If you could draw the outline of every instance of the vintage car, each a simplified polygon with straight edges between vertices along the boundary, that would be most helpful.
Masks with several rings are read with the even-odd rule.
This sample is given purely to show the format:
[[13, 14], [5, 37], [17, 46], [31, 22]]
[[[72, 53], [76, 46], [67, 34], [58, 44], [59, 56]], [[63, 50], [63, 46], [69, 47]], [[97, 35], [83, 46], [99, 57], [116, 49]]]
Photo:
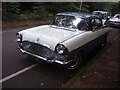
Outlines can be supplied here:
[[58, 13], [53, 20], [50, 25], [45, 25], [39, 26], [21, 31], [16, 34], [17, 36], [18, 47], [21, 51], [29, 56], [32, 56], [40, 60], [47, 61], [45, 62], [51, 63], [55, 63], [61, 66], [65, 66], [67, 69], [71, 69], [71, 70], [75, 69], [81, 64], [82, 58], [83, 55], [87, 55], [93, 48], [97, 46], [101, 46], [101, 47], [105, 45], [108, 34], [110, 30], [110, 28], [108, 27], [102, 26], [102, 20], [94, 15], [80, 12], [60, 12], [62, 13]]
[[120, 29], [120, 14], [117, 14], [111, 18], [107, 21], [107, 24], [111, 27], [119, 27]]

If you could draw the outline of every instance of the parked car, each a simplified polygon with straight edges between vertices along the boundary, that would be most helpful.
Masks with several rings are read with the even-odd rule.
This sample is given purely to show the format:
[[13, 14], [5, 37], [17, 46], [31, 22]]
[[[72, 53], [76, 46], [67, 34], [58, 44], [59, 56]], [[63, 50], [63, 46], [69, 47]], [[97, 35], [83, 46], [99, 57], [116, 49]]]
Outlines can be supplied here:
[[110, 19], [110, 13], [106, 11], [93, 11], [92, 14], [99, 16], [102, 20], [103, 25], [105, 25], [106, 20]]
[[108, 27], [103, 27], [102, 24], [102, 20], [94, 15], [80, 12], [61, 12], [56, 15], [54, 19], [51, 23], [50, 25], [45, 25], [39, 26], [21, 31], [17, 33], [17, 37], [18, 37], [17, 41], [18, 43], [18, 47], [21, 51], [29, 56], [32, 56], [41, 60], [43, 60], [49, 63], [57, 63], [57, 64], [65, 66], [68, 69], [75, 69], [81, 64], [82, 58], [83, 55], [87, 55], [94, 47], [99, 46], [97, 45], [103, 46], [105, 45], [108, 34], [110, 30], [110, 28]]
[[120, 14], [116, 14], [116, 15], [112, 17], [112, 18], [107, 21], [107, 24], [111, 27], [120, 27]]

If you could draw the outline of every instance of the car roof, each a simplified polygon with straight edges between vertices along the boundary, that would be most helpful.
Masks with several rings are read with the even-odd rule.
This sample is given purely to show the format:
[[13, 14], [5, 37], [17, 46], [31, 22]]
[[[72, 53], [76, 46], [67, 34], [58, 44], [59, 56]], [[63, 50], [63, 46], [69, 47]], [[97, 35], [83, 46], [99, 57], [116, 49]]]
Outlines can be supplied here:
[[110, 13], [106, 11], [94, 11], [91, 13], [97, 13], [95, 12], [104, 13]]
[[120, 16], [120, 14], [115, 14], [115, 16]]
[[89, 18], [94, 16], [96, 15], [86, 13], [80, 12], [62, 12], [57, 14], [58, 15], [65, 15], [74, 16], [80, 18]]

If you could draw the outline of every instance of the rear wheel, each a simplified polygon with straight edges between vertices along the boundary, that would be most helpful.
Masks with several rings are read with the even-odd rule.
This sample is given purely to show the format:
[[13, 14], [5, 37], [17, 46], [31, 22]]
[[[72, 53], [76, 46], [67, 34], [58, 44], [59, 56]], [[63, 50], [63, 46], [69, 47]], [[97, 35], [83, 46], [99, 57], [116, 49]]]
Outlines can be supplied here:
[[79, 67], [80, 64], [82, 60], [82, 56], [80, 55], [76, 55], [74, 59], [72, 60], [73, 61], [68, 64], [67, 65], [66, 67], [68, 68], [66, 69], [73, 70]]
[[103, 41], [100, 46], [102, 48], [104, 48], [106, 46], [107, 40], [107, 36], [105, 36]]

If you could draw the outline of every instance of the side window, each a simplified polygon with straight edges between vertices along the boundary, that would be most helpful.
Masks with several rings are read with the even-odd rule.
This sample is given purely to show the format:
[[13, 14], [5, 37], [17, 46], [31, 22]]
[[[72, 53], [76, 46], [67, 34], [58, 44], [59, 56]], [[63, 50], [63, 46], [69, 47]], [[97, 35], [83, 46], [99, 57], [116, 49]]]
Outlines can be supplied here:
[[99, 18], [95, 18], [91, 20], [93, 30], [97, 29], [102, 26], [102, 20], [98, 19]]
[[78, 29], [84, 31], [84, 30], [88, 30], [88, 25], [86, 20], [82, 19], [78, 24], [77, 27]]
[[116, 18], [120, 18], [119, 14], [117, 17], [116, 15]]

